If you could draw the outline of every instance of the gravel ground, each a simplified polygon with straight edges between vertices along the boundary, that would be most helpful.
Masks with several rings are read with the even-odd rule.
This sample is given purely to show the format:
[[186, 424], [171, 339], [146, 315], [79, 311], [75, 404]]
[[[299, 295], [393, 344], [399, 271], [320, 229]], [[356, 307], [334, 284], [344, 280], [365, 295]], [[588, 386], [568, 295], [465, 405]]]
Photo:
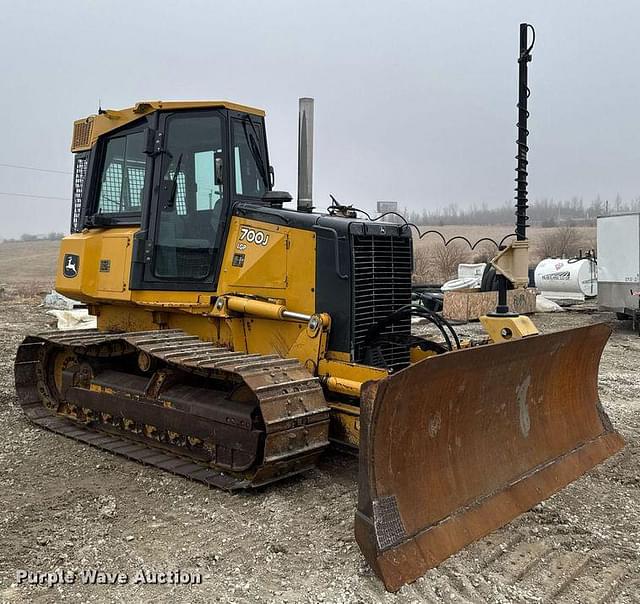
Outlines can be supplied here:
[[[611, 418], [628, 443], [623, 452], [502, 529], [472, 545], [397, 594], [386, 594], [364, 561], [353, 538], [352, 521], [356, 498], [357, 460], [330, 452], [315, 471], [254, 493], [229, 495], [97, 450], [34, 427], [21, 415], [14, 393], [12, 367], [16, 348], [24, 335], [44, 329], [50, 319], [34, 300], [0, 299], [0, 504], [0, 602], [139, 602], [391, 602], [640, 602], [640, 381], [638, 374], [640, 339], [623, 324], [614, 323], [611, 316], [595, 313], [565, 313], [535, 317], [543, 331], [604, 320], [613, 322], [616, 330], [605, 351], [600, 374], [601, 398]], [[202, 585], [84, 585], [79, 583], [50, 587], [16, 585], [17, 569], [78, 571], [87, 568], [128, 573], [132, 578], [139, 569], [180, 570], [202, 573]], [[475, 326], [459, 326], [461, 334], [477, 333]]]

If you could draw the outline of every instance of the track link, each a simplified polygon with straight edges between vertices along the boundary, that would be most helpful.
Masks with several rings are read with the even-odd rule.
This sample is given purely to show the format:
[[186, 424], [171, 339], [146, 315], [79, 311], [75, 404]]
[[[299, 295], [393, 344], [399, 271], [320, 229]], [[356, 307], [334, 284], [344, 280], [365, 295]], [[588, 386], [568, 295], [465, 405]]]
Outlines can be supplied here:
[[[26, 416], [37, 425], [62, 435], [116, 454], [216, 487], [231, 490], [260, 486], [311, 469], [328, 443], [329, 411], [318, 379], [314, 377], [295, 359], [284, 359], [279, 356], [241, 353], [203, 341], [182, 331], [173, 329], [112, 334], [92, 330], [50, 331], [26, 338], [18, 349], [15, 367], [15, 382], [21, 406]], [[46, 361], [48, 353], [56, 348], [97, 360], [116, 357], [134, 352], [146, 354], [157, 363], [202, 377], [244, 384], [256, 398], [264, 425], [264, 445], [259, 465], [243, 473], [222, 471], [213, 463], [194, 456], [189, 449], [174, 452], [129, 432], [113, 433], [97, 422], [79, 422], [57, 413], [58, 404], [48, 383]]]

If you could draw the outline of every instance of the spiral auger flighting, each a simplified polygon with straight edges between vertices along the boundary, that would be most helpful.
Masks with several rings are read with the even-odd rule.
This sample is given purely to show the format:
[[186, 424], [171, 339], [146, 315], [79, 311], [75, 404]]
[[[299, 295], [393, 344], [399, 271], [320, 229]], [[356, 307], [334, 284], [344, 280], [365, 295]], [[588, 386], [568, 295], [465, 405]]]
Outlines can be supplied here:
[[420, 239], [432, 234], [437, 235], [445, 248], [454, 241], [463, 241], [468, 245], [471, 251], [475, 250], [481, 243], [492, 243], [497, 249], [501, 249], [507, 239], [517, 236], [515, 232], [506, 235], [499, 241], [489, 237], [482, 237], [473, 242], [466, 237], [461, 235], [446, 238], [442, 232], [436, 229], [430, 229], [422, 232], [417, 225], [408, 221], [404, 215], [398, 212], [392, 211], [385, 212], [373, 219], [366, 211], [352, 205], [346, 206], [342, 205], [331, 195], [334, 211], [343, 211], [347, 210], [356, 213], [360, 212], [366, 216], [372, 223], [383, 219], [388, 216], [394, 216], [400, 219], [404, 223], [404, 227], [410, 229], [414, 229]]
[[[530, 95], [530, 90], [528, 86], [528, 64], [532, 59], [531, 53], [535, 40], [535, 29], [529, 24], [523, 22], [520, 26], [520, 51], [518, 60], [519, 68], [519, 81], [518, 120], [517, 124], [518, 134], [517, 142], [516, 193], [516, 236], [518, 241], [525, 240], [528, 217], [528, 199], [527, 182], [528, 150], [527, 139], [529, 132], [527, 126], [528, 118], [530, 114], [528, 110], [528, 99]], [[530, 29], [533, 36], [529, 45], [528, 36]]]

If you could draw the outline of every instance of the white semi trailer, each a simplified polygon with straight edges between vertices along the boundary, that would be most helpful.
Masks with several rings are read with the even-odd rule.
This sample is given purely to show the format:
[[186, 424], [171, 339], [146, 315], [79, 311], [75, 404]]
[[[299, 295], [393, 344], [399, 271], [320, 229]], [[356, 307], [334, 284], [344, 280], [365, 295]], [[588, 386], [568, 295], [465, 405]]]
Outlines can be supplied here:
[[597, 217], [598, 273], [598, 291], [599, 305], [601, 309], [616, 312], [620, 319], [632, 318], [636, 324], [640, 315], [640, 212]]

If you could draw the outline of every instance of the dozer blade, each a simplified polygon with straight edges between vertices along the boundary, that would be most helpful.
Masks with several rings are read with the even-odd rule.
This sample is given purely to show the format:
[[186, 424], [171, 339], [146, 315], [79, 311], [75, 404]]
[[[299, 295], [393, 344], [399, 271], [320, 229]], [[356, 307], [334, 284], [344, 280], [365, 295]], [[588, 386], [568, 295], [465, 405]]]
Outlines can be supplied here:
[[501, 526], [540, 502], [619, 450], [624, 441], [612, 427], [598, 400], [597, 384], [599, 360], [611, 331], [605, 324], [596, 325], [448, 353], [426, 359], [383, 380], [366, 384], [362, 393], [359, 498], [355, 521], [356, 539], [366, 559], [390, 592], [416, 579], [465, 546]]

